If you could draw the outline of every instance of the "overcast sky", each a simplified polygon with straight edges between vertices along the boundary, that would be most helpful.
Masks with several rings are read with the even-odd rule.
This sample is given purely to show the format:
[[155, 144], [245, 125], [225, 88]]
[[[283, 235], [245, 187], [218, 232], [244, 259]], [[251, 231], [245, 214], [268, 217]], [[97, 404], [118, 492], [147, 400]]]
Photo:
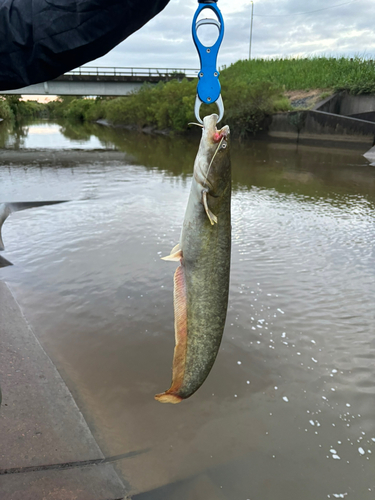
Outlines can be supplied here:
[[[252, 56], [257, 58], [299, 56], [304, 57], [313, 55], [352, 56], [359, 55], [375, 59], [375, 0], [312, 0], [308, 2], [301, 0], [260, 0], [254, 2], [254, 14]], [[199, 67], [199, 60], [191, 38], [191, 22], [198, 4], [196, 0], [171, 0], [165, 10], [134, 34], [102, 58], [93, 61], [87, 65], [147, 67], [194, 68]], [[225, 35], [219, 57], [219, 66], [228, 65], [240, 59], [248, 59], [251, 9], [251, 2], [247, 0], [219, 0], [218, 5], [223, 14], [225, 23]]]

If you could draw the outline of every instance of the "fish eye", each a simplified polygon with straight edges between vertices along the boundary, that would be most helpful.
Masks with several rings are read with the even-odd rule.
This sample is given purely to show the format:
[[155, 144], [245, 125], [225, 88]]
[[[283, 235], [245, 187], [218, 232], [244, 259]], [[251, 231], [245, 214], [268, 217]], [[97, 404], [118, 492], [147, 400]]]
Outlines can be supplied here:
[[222, 147], [221, 145], [221, 149], [226, 149], [227, 145], [227, 143], [223, 142]]

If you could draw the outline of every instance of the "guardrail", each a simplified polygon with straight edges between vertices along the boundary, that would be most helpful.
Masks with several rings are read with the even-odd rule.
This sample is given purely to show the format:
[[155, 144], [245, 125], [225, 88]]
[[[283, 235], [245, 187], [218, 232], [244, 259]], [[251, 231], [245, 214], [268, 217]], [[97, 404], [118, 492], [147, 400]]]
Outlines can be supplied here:
[[153, 68], [131, 67], [97, 67], [83, 66], [68, 72], [64, 75], [89, 76], [123, 76], [148, 77], [170, 78], [179, 77], [194, 78], [198, 76], [199, 69], [183, 68]]

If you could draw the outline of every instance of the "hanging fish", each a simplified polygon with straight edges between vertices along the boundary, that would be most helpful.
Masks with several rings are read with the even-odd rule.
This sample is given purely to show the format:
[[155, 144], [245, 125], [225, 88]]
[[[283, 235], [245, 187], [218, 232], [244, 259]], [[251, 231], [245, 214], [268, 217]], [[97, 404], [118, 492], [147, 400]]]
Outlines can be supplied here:
[[215, 361], [222, 338], [226, 317], [228, 300], [231, 244], [231, 192], [230, 131], [228, 125], [217, 130], [218, 115], [213, 114], [203, 119], [202, 137], [194, 166], [194, 172], [190, 194], [183, 224], [180, 242], [164, 260], [180, 262], [174, 276], [175, 347], [173, 365], [173, 375], [171, 387], [166, 392], [156, 395], [155, 399], [164, 403], [178, 403], [192, 395], [205, 381]]

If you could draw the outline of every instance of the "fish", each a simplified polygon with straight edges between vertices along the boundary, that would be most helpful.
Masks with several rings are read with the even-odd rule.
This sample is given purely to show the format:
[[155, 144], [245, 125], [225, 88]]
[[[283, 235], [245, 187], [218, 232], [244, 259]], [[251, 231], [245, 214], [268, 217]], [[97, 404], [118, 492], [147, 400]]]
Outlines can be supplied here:
[[158, 402], [176, 404], [189, 397], [197, 391], [209, 374], [217, 356], [223, 334], [227, 313], [230, 273], [231, 245], [231, 172], [230, 149], [230, 129], [227, 125], [217, 130], [218, 115], [212, 114], [203, 119], [202, 136], [195, 161], [192, 183], [179, 243], [172, 249], [171, 254], [162, 259], [180, 263], [174, 275], [174, 308], [175, 346], [173, 362], [171, 387], [163, 393], [154, 396]]
[[1, 230], [4, 223], [11, 213], [32, 208], [63, 203], [64, 203], [68, 200], [58, 200], [56, 201], [46, 201], [24, 202], [0, 203], [0, 251], [4, 251], [5, 247], [3, 242]]

